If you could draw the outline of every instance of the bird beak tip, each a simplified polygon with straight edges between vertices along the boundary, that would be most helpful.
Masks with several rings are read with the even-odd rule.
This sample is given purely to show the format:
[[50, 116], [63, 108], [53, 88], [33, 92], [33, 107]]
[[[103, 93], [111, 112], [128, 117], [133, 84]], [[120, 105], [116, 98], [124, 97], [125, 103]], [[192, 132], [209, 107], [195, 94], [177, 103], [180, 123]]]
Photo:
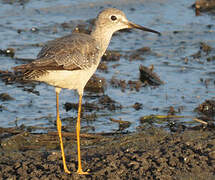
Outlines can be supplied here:
[[128, 25], [129, 28], [133, 28], [140, 29], [141, 30], [150, 32], [158, 34], [158, 36], [159, 36], [163, 35], [159, 32], [145, 27], [141, 26], [137, 24], [135, 24], [131, 22], [129, 22]]

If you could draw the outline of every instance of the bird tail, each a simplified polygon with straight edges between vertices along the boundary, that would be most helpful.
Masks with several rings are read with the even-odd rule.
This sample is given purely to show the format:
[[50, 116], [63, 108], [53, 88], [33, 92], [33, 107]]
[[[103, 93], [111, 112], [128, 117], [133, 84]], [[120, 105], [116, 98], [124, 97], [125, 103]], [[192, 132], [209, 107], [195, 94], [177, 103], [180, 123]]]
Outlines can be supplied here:
[[31, 64], [23, 64], [25, 65], [21, 65], [14, 67], [13, 68], [15, 74], [18, 79], [24, 81], [36, 81], [38, 78], [47, 73], [47, 71], [46, 70], [36, 69], [32, 69], [32, 68]]
[[28, 69], [26, 64], [24, 64], [22, 65], [16, 66], [12, 68], [14, 70], [14, 74], [16, 78], [16, 80], [21, 81], [27, 80], [28, 78], [27, 79], [25, 75], [28, 70], [26, 69]]

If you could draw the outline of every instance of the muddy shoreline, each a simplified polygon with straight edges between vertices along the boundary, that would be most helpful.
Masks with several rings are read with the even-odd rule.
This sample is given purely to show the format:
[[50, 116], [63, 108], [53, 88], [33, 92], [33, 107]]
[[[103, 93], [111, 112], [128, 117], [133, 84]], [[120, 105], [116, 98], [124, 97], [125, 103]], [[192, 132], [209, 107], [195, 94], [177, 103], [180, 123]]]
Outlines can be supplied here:
[[82, 160], [84, 169], [92, 173], [86, 176], [75, 173], [77, 169], [76, 142], [74, 133], [63, 133], [67, 163], [69, 168], [73, 173], [70, 175], [65, 174], [63, 170], [60, 149], [58, 139], [57, 132], [52, 132], [45, 134], [33, 134], [25, 130], [19, 128], [7, 129], [1, 129], [0, 168], [0, 177], [3, 179], [182, 179], [206, 179], [211, 180], [215, 178], [215, 134], [214, 127], [200, 125], [192, 128], [187, 128], [183, 131], [171, 133], [163, 129], [152, 126], [147, 128], [139, 128], [138, 132], [134, 133], [92, 134], [82, 134], [81, 140]]

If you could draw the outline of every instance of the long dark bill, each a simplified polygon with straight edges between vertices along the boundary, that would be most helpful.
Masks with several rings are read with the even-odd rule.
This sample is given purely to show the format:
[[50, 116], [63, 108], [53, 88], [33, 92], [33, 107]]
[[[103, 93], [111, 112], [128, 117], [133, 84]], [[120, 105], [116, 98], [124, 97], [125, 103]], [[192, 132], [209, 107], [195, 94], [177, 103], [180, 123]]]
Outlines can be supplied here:
[[161, 33], [160, 32], [147, 28], [137, 24], [135, 24], [131, 22], [128, 23], [129, 28], [133, 28], [140, 29], [141, 30], [150, 32], [158, 34], [160, 37]]

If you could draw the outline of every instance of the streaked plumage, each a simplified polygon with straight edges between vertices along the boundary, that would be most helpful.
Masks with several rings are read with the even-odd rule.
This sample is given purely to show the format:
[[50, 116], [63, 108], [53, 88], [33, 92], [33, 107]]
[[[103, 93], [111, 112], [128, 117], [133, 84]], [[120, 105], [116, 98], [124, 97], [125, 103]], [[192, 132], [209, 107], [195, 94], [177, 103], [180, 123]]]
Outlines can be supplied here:
[[39, 71], [41, 75], [48, 70], [69, 70], [67, 71], [86, 69], [92, 67], [92, 65], [96, 65], [97, 63], [99, 48], [96, 44], [96, 41], [90, 35], [78, 33], [73, 33], [73, 34], [56, 39], [48, 42], [41, 50], [38, 55], [36, 60], [31, 63], [15, 67], [15, 71], [22, 71], [24, 76], [22, 77], [26, 80], [37, 80], [38, 78], [35, 71]]

